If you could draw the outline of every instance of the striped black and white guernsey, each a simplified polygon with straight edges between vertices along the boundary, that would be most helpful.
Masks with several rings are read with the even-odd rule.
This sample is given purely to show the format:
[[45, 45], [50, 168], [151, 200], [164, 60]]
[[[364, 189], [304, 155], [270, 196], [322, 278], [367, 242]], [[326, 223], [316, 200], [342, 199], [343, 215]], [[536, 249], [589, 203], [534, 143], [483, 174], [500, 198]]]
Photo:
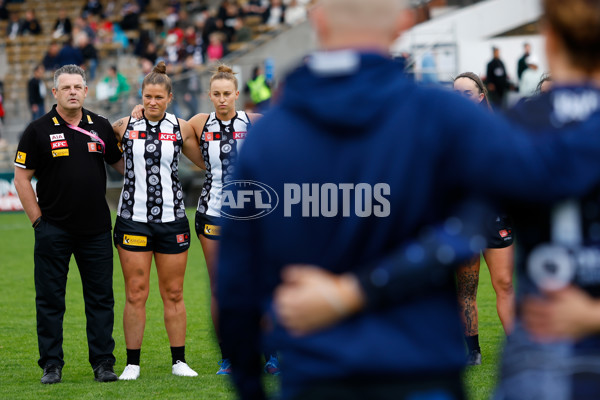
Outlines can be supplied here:
[[220, 216], [223, 185], [232, 180], [238, 153], [246, 137], [247, 132], [251, 125], [248, 115], [242, 111], [238, 111], [230, 121], [222, 121], [217, 118], [215, 111], [210, 114], [205, 125], [201, 136], [200, 145], [206, 165], [206, 179], [199, 200], [197, 209], [199, 213], [211, 216]]
[[182, 189], [178, 176], [178, 163], [182, 148], [183, 142], [179, 124], [177, 118], [172, 114], [166, 112], [164, 117], [156, 123], [143, 119], [137, 120], [130, 118], [127, 128], [122, 140], [125, 169], [124, 184], [118, 208], [118, 215], [122, 218], [139, 222], [164, 223], [186, 218]]

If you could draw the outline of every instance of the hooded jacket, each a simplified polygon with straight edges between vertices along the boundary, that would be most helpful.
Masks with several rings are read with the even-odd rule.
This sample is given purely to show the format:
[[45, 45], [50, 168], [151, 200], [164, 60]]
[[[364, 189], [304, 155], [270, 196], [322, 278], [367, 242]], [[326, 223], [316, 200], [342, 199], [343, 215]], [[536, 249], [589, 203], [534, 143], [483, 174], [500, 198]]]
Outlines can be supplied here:
[[[600, 176], [600, 167], [591, 172], [589, 166], [600, 162], [592, 153], [600, 151], [600, 138], [568, 134], [547, 142], [527, 135], [450, 91], [419, 87], [405, 78], [397, 64], [381, 55], [343, 51], [315, 54], [285, 80], [281, 101], [250, 130], [238, 161], [237, 180], [241, 182], [223, 190], [232, 190], [232, 199], [240, 199], [254, 183], [262, 185], [246, 203], [225, 209], [229, 217], [224, 225], [219, 260], [218, 294], [221, 338], [232, 355], [233, 377], [242, 398], [262, 398], [258, 357], [262, 338], [282, 353], [282, 394], [285, 399], [312, 383], [325, 380], [423, 377], [456, 372], [464, 365], [465, 357], [453, 278], [451, 274], [442, 275], [433, 289], [425, 289], [405, 301], [360, 313], [328, 329], [303, 337], [293, 337], [280, 326], [271, 311], [272, 294], [284, 265], [292, 263], [316, 264], [336, 273], [352, 272], [392, 254], [405, 240], [425, 234], [423, 227], [447, 217], [450, 209], [468, 193], [501, 198], [507, 196], [541, 201], [584, 190]], [[439, 248], [439, 259], [450, 269], [457, 257]], [[271, 190], [270, 210], [266, 215], [255, 212], [265, 208], [264, 192]], [[385, 275], [374, 277], [371, 284], [385, 290], [387, 283]]]

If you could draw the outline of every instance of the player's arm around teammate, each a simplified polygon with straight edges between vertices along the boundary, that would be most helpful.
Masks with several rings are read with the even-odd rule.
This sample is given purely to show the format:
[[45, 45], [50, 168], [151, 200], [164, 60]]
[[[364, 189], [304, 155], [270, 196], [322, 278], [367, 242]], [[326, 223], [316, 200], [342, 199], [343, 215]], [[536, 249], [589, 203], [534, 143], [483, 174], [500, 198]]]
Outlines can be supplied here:
[[183, 284], [190, 241], [190, 232], [183, 202], [183, 195], [177, 173], [180, 153], [184, 152], [194, 163], [201, 165], [201, 157], [193, 130], [189, 124], [166, 112], [167, 107], [172, 99], [171, 85], [164, 63], [159, 63], [150, 74], [145, 77], [142, 89], [144, 115], [142, 119], [128, 118], [119, 119], [113, 126], [114, 133], [122, 144], [125, 162], [125, 178], [115, 226], [114, 242], [119, 254], [125, 282], [126, 300], [123, 318], [124, 332], [127, 351], [127, 366], [119, 379], [126, 380], [138, 379], [140, 372], [140, 354], [146, 320], [145, 306], [149, 292], [150, 267], [154, 256], [159, 282], [159, 289], [164, 307], [164, 320], [171, 348], [173, 374], [181, 376], [198, 376], [185, 362], [185, 343], [187, 319], [183, 295]]

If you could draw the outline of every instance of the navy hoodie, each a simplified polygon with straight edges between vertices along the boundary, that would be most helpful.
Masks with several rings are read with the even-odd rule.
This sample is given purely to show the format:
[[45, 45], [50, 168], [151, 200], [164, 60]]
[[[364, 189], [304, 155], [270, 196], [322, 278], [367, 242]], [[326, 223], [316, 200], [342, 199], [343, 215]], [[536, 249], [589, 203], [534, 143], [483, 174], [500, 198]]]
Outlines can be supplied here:
[[[271, 311], [272, 293], [279, 281], [282, 266], [292, 263], [316, 264], [336, 273], [352, 271], [390, 254], [408, 239], [419, 235], [423, 226], [443, 218], [466, 193], [516, 197], [540, 201], [586, 190], [600, 175], [600, 137], [570, 133], [548, 140], [527, 135], [452, 92], [418, 86], [404, 78], [396, 63], [380, 55], [343, 51], [316, 54], [287, 78], [280, 102], [250, 130], [239, 157], [236, 178], [246, 183], [232, 186], [232, 198], [224, 191], [225, 199], [240, 198], [236, 190], [259, 184], [263, 192], [271, 190], [271, 213], [252, 219], [264, 205], [264, 198], [243, 208], [223, 206], [229, 217], [223, 228], [218, 275], [218, 299], [222, 342], [231, 353], [234, 381], [242, 398], [261, 398], [259, 353], [262, 337], [282, 353], [282, 397], [287, 398], [312, 382], [342, 378], [405, 377], [456, 372], [464, 365], [465, 357], [452, 274], [445, 275], [435, 288], [401, 304], [360, 313], [331, 328], [303, 337], [293, 337], [280, 327]], [[600, 125], [597, 117], [584, 128], [589, 132], [597, 131]], [[439, 255], [447, 262], [453, 261], [453, 254]]]

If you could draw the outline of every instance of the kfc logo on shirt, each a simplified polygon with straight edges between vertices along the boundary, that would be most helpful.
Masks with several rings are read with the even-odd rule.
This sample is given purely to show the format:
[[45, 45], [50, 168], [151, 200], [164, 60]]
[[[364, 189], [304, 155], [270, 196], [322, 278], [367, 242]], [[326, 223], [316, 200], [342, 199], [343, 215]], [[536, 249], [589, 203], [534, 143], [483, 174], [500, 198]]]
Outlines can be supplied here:
[[172, 133], [159, 133], [159, 140], [164, 141], [176, 141], [176, 134]]
[[246, 136], [247, 132], [234, 132], [233, 134], [233, 138], [236, 140], [242, 140], [246, 138]]
[[51, 142], [51, 147], [53, 150], [59, 148], [64, 148], [68, 147], [67, 141], [63, 140], [61, 141], [55, 141]]

